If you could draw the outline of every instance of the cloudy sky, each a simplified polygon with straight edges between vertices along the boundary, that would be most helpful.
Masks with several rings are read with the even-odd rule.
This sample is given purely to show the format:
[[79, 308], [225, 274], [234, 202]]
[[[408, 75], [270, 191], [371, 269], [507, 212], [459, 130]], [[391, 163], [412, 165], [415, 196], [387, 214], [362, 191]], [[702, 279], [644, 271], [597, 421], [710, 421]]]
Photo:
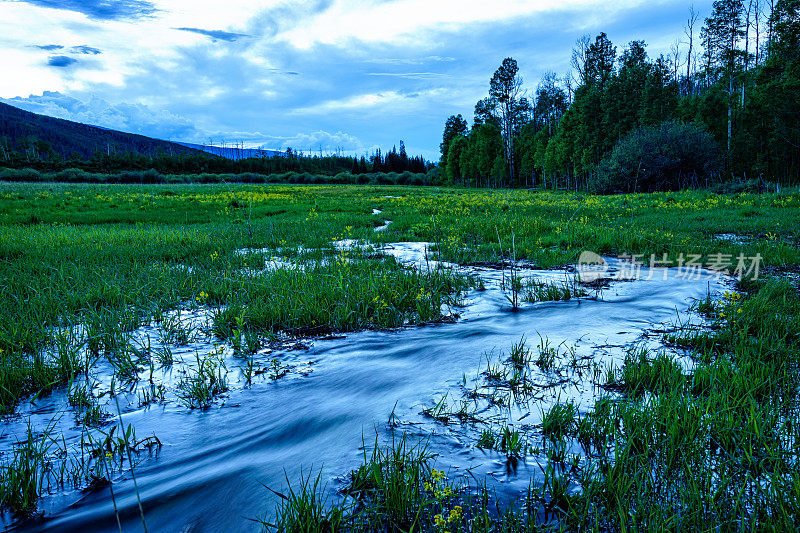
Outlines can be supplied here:
[[[653, 56], [666, 51], [681, 36], [691, 0], [481, 0], [344, 0], [282, 1], [224, 0], [0, 0], [0, 55], [4, 72], [0, 79], [0, 100], [35, 112], [165, 139], [192, 142], [243, 142], [250, 146], [363, 153], [377, 146], [389, 148], [403, 138], [409, 152], [436, 159], [443, 123], [450, 114], [461, 113], [470, 119], [475, 101], [485, 96], [490, 76], [505, 56], [517, 58], [528, 90], [533, 92], [544, 71], [568, 72], [571, 46], [580, 35], [605, 31], [618, 47], [633, 39], [645, 39]], [[696, 1], [695, 8], [705, 16], [711, 1]]]

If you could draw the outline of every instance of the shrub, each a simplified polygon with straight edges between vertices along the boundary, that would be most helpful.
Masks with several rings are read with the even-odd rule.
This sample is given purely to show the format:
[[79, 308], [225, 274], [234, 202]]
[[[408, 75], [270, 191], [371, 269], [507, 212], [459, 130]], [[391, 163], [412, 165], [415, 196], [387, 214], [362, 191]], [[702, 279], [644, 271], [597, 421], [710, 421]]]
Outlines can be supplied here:
[[246, 172], [233, 176], [233, 180], [240, 183], [266, 183], [268, 177], [262, 174]]
[[36, 170], [31, 168], [15, 169], [7, 169], [9, 168], [0, 170], [0, 181], [20, 182], [33, 181], [40, 181], [42, 178], [41, 174]]
[[112, 181], [122, 183], [146, 183], [151, 184], [164, 182], [164, 176], [155, 170], [153, 168], [145, 171], [139, 170], [134, 170], [124, 171], [118, 174]]
[[744, 181], [739, 180], [722, 182], [710, 188], [711, 192], [719, 194], [759, 193], [776, 190], [776, 185], [773, 183], [765, 182], [755, 179], [752, 179]]
[[719, 150], [713, 136], [698, 124], [668, 121], [659, 125], [641, 128], [630, 133], [618, 142], [610, 154], [598, 167], [588, 186], [594, 192], [604, 193], [625, 192], [644, 192], [674, 190], [701, 185], [719, 169]]
[[67, 168], [56, 173], [53, 178], [56, 182], [81, 183], [100, 183], [106, 180], [107, 175], [98, 174], [87, 172], [81, 169], [73, 168]]
[[356, 177], [350, 172], [339, 172], [333, 179], [333, 183], [347, 184], [351, 184], [356, 182]]

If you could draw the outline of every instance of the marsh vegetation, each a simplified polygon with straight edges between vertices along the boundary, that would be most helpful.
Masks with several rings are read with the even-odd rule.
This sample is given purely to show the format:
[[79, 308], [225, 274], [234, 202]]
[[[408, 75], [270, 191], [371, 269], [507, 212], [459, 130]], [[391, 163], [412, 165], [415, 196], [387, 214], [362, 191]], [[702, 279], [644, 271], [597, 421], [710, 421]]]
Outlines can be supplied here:
[[[206, 476], [255, 489], [236, 509], [262, 521], [223, 526], [314, 529], [517, 530], [545, 527], [624, 529], [669, 524], [671, 528], [791, 527], [796, 517], [798, 468], [794, 445], [797, 425], [798, 293], [788, 277], [800, 263], [796, 217], [799, 193], [729, 196], [698, 192], [602, 197], [550, 192], [351, 187], [4, 185], [0, 186], [0, 401], [4, 414], [1, 503], [8, 523], [35, 528], [27, 516], [42, 510], [69, 526], [101, 530], [119, 518], [127, 523], [149, 518], [163, 530], [178, 527], [156, 511], [166, 494], [181, 495], [187, 510], [199, 503], [187, 495]], [[761, 279], [740, 281], [706, 271], [700, 279], [588, 283], [570, 266], [585, 249], [605, 255], [612, 271], [621, 265], [612, 255], [635, 254], [669, 261], [689, 252], [707, 260], [720, 254], [764, 257]], [[255, 476], [240, 473], [242, 461], [253, 463]], [[70, 514], [73, 504], [92, 510], [88, 515]], [[164, 485], [170, 471], [187, 477]], [[206, 503], [218, 486], [198, 492]], [[220, 464], [211, 469], [201, 457], [216, 457]], [[287, 465], [286, 450], [303, 459]], [[280, 495], [256, 489], [264, 481]], [[732, 233], [746, 238], [732, 240], [715, 236]]]

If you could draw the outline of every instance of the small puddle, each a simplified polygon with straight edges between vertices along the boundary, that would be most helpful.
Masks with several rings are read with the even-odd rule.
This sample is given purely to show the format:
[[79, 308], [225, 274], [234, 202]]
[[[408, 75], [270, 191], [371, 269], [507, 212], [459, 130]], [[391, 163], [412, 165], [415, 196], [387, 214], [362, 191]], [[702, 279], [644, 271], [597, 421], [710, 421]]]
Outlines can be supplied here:
[[[403, 328], [396, 331], [367, 331], [294, 343], [285, 338], [255, 355], [248, 386], [244, 359], [235, 356], [230, 346], [219, 342], [210, 331], [211, 311], [199, 305], [169, 316], [173, 329], [184, 330], [181, 345], [169, 344], [174, 361], [170, 367], [141, 370], [139, 383], [118, 396], [124, 423], [133, 425], [139, 438], [155, 434], [164, 445], [156, 455], [146, 456], [135, 466], [136, 486], [128, 469], [113, 477], [113, 489], [124, 531], [141, 529], [137, 498], [138, 489], [150, 531], [259, 531], [257, 525], [247, 519], [273, 511], [277, 497], [262, 486], [278, 489], [304, 473], [324, 467], [322, 479], [331, 495], [342, 486], [339, 478], [360, 464], [362, 443], [389, 439], [391, 425], [414, 436], [429, 438], [431, 451], [439, 455], [438, 464], [456, 474], [468, 471], [502, 496], [523, 495], [532, 479], [541, 481], [540, 456], [530, 452], [511, 469], [504, 454], [475, 446], [482, 427], [510, 426], [528, 433], [533, 447], [542, 413], [558, 401], [574, 400], [583, 414], [598, 396], [597, 371], [623, 362], [626, 347], [636, 345], [662, 349], [659, 331], [671, 323], [701, 322], [688, 311], [693, 301], [724, 291], [730, 282], [715, 272], [698, 270], [691, 277], [682, 277], [677, 269], [641, 269], [637, 281], [611, 281], [604, 290], [588, 290], [586, 298], [522, 304], [512, 312], [508, 297], [509, 270], [437, 262], [429, 243], [391, 243], [379, 250], [414, 268], [450, 268], [481, 277], [484, 287], [467, 292], [456, 323]], [[45, 518], [14, 525], [18, 531], [61, 531], [104, 532], [117, 529], [111, 491], [106, 487], [92, 492], [64, 491], [45, 496], [38, 505]], [[524, 337], [535, 354], [542, 348], [552, 354], [552, 364], [545, 369], [532, 365], [530, 376], [537, 393], [498, 412], [487, 407], [486, 368], [507, 358], [512, 345]], [[0, 451], [7, 452], [16, 440], [24, 437], [28, 421], [39, 430], [52, 423], [70, 448], [79, 446], [81, 435], [63, 391], [20, 406], [19, 414], [0, 422]], [[216, 359], [229, 388], [205, 410], [188, 409], [176, 394], [182, 379], [196, 370], [198, 357]], [[576, 275], [570, 270], [538, 270], [520, 265], [515, 275], [555, 283], [569, 282]], [[443, 397], [449, 414], [462, 408], [485, 421], [471, 426], [451, 414], [446, 424], [425, 415]], [[133, 331], [135, 339], [161, 349], [165, 325], [152, 323]], [[112, 368], [104, 362], [92, 374], [98, 392], [110, 386]], [[626, 267], [617, 259], [607, 259], [604, 276], [620, 278]], [[143, 391], [163, 385], [164, 399], [143, 404]], [[334, 242], [337, 250], [363, 245], [356, 240]], [[110, 399], [104, 399], [107, 412], [117, 414]], [[261, 253], [270, 258], [272, 251], [248, 250], [240, 253]], [[4, 515], [2, 524], [13, 524], [13, 518]], [[289, 266], [275, 259], [276, 269]]]
[[750, 243], [754, 238], [750, 235], [742, 235], [731, 233], [713, 234], [714, 239], [740, 245], [744, 245]]
[[389, 220], [384, 220], [384, 224], [380, 226], [375, 227], [374, 231], [377, 232], [382, 232], [388, 229], [389, 225], [391, 225], [393, 221]]

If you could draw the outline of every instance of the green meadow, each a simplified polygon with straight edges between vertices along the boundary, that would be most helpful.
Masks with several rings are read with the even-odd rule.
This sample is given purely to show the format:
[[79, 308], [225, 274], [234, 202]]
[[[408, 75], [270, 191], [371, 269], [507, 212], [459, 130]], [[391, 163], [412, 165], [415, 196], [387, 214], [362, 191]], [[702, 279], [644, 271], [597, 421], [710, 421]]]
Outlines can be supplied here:
[[[280, 335], [309, 336], [443, 321], [442, 309], [481, 282], [473, 276], [446, 269], [414, 270], [374, 251], [340, 248], [332, 243], [347, 238], [375, 244], [417, 240], [431, 243], [440, 259], [460, 264], [499, 264], [513, 258], [547, 268], [574, 263], [587, 250], [603, 255], [635, 255], [677, 265], [690, 254], [706, 265], [723, 258], [760, 257], [759, 277], [750, 274], [720, 300], [710, 297], [696, 306], [710, 324], [705, 330], [671, 331], [663, 341], [686, 350], [695, 362], [690, 371], [656, 354], [630, 353], [621, 368], [608, 369], [594, 409], [583, 417], [569, 404], [558, 405], [546, 414], [543, 431], [549, 443], [544, 485], [532, 486], [525, 501], [496, 510], [487, 490], [475, 492], [449, 480], [422, 444], [399, 438], [394, 445], [368, 454], [337, 501], [325, 500], [319, 478], [300, 478], [264, 527], [286, 531], [361, 530], [485, 531], [686, 529], [691, 530], [788, 530], [800, 526], [800, 463], [796, 452], [800, 428], [800, 317], [796, 274], [800, 269], [800, 191], [789, 188], [780, 193], [720, 195], [702, 191], [604, 196], [552, 191], [353, 186], [1, 184], [0, 189], [0, 410], [7, 417], [30, 399], [67, 387], [101, 360], [108, 360], [121, 383], [143, 362], [126, 334], [151, 320], [160, 323], [166, 337], [188, 336], [178, 324], [168, 325], [169, 312], [203, 305], [212, 310], [214, 334], [245, 354]], [[35, 510], [46, 453], [32, 436], [13, 457], [0, 458], [0, 505], [19, 512]], [[180, 394], [188, 407], [202, 407], [226, 385], [198, 360], [199, 373], [180, 382]], [[546, 350], [532, 358], [521, 340], [503, 377], [528, 366], [548, 364]], [[521, 449], [516, 436], [484, 434], [481, 444], [512, 456]], [[70, 402], [92, 424], [92, 403], [71, 389]], [[580, 465], [565, 451], [570, 443], [582, 447]], [[532, 297], [560, 292], [532, 286]], [[506, 389], [525, 382], [504, 377]], [[168, 353], [147, 356], [169, 362]], [[266, 260], [279, 267], [262, 270]]]

